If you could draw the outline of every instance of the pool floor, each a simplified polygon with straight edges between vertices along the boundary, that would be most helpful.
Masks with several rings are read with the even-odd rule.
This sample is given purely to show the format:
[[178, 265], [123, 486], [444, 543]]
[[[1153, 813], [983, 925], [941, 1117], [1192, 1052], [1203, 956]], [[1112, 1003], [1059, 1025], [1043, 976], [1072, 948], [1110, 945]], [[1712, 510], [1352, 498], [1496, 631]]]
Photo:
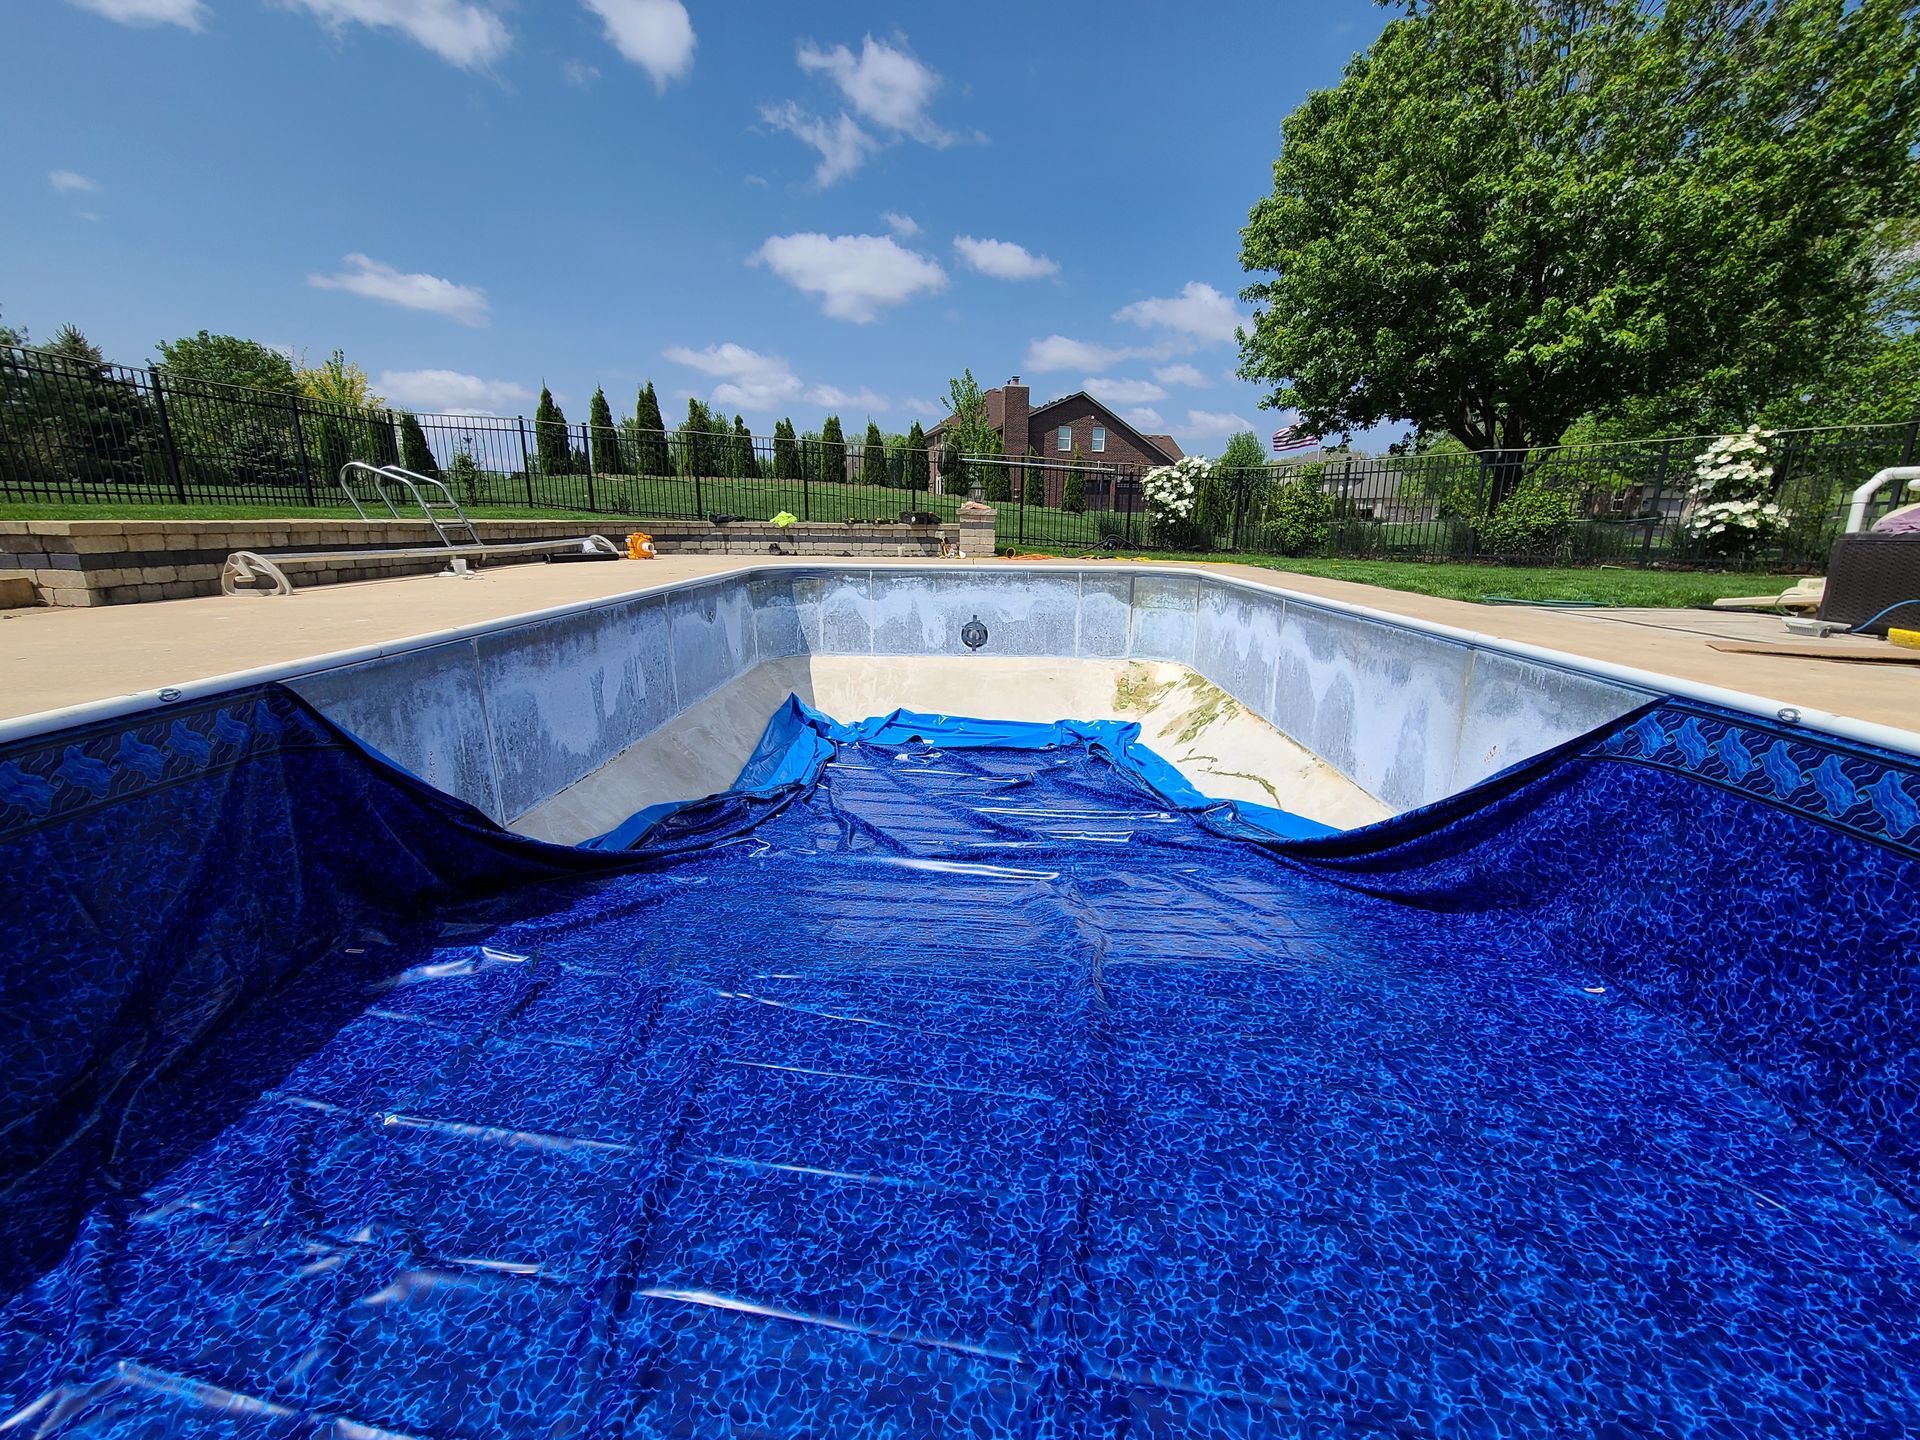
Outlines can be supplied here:
[[121, 1131], [118, 1197], [94, 1209], [64, 1257], [0, 1316], [0, 1410], [33, 1436], [937, 1435], [1890, 1436], [1920, 1424], [1920, 1265], [1915, 1218], [1674, 1025], [1555, 952], [1531, 953], [1477, 920], [1366, 897], [1156, 806], [1083, 751], [973, 751], [847, 746], [814, 788], [740, 838], [670, 864], [578, 887], [528, 889], [432, 934], [365, 934], [147, 1091]]

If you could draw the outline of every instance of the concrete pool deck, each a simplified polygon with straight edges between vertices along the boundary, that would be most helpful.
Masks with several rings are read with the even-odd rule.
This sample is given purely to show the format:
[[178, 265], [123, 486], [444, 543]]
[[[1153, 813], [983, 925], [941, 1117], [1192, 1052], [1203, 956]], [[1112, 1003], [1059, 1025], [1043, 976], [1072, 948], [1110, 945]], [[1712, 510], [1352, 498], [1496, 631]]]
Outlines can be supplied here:
[[[647, 562], [501, 567], [468, 579], [434, 576], [316, 588], [285, 598], [215, 597], [99, 608], [13, 610], [0, 613], [0, 719], [440, 632], [552, 607], [616, 596], [636, 589], [773, 564], [815, 568], [836, 563], [821, 557], [671, 556]], [[1207, 571], [1256, 585], [1313, 596], [1707, 685], [1718, 686], [1907, 730], [1920, 729], [1920, 667], [1862, 664], [1715, 650], [1713, 639], [1785, 636], [1772, 619], [1685, 610], [1563, 610], [1483, 605], [1227, 562], [1207, 562], [1164, 567]], [[860, 559], [866, 568], [914, 568], [955, 562]], [[1003, 569], [1013, 562], [978, 560], [962, 564]]]

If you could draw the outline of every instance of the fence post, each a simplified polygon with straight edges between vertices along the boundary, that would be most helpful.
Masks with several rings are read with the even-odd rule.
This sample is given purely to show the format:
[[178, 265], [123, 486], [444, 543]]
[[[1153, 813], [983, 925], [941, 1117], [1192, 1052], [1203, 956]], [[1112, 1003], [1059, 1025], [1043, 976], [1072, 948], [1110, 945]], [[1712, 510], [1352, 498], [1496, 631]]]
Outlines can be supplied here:
[[166, 407], [160, 372], [157, 368], [150, 367], [148, 373], [169, 472], [171, 476], [178, 501], [183, 504], [187, 501], [184, 479]]
[[808, 473], [808, 467], [803, 463], [800, 468], [800, 474], [802, 506], [802, 521], [810, 521], [810, 491]]
[[593, 448], [592, 444], [591, 427], [587, 422], [582, 422], [583, 442], [587, 460], [587, 509], [591, 511], [596, 509]]
[[1669, 475], [1672, 439], [1662, 440], [1658, 461], [1658, 470], [1654, 486], [1652, 504], [1653, 522], [1648, 525], [1643, 536], [1641, 567], [1646, 569], [1650, 563], [1651, 542], [1656, 528], [1663, 528], [1662, 504]]
[[525, 483], [526, 501], [530, 509], [535, 507], [532, 473], [525, 418], [516, 416], [516, 420], [523, 459], [523, 478]]
[[302, 479], [304, 493], [309, 507], [318, 504], [309, 459], [305, 445], [300, 409], [297, 396], [290, 392], [287, 396], [287, 403], [292, 421], [295, 455]]
[[1916, 446], [1916, 441], [1920, 436], [1920, 418], [1909, 421], [1905, 430], [1899, 464], [1903, 466], [1912, 464]]

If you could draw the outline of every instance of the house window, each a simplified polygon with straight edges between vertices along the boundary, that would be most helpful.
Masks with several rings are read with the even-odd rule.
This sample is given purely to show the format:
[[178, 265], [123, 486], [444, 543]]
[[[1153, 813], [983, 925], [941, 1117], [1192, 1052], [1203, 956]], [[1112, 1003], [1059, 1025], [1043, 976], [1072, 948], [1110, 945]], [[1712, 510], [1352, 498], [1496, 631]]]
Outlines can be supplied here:
[[1104, 427], [1095, 425], [1092, 430], [1091, 448], [1094, 453], [1104, 452], [1106, 435]]
[[1068, 452], [1071, 448], [1071, 433], [1070, 426], [1060, 426], [1057, 432], [1056, 449], [1060, 452]]

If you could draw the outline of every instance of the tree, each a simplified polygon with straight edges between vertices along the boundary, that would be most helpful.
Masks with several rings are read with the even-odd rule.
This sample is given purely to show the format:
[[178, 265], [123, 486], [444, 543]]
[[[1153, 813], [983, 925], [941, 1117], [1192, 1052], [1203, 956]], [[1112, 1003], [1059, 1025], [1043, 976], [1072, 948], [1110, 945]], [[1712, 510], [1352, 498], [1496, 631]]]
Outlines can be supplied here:
[[970, 492], [977, 478], [970, 473], [975, 468], [968, 464], [969, 458], [999, 455], [1002, 440], [990, 421], [987, 400], [969, 369], [949, 382], [949, 404], [952, 420], [947, 433], [949, 442], [959, 463], [951, 470], [943, 463], [943, 479], [948, 487], [957, 487]]
[[733, 473], [742, 478], [758, 478], [761, 469], [756, 453], [754, 439], [742, 415], [736, 414], [733, 423]]
[[227, 335], [215, 335], [203, 329], [193, 335], [157, 345], [158, 366], [165, 371], [168, 381], [198, 381], [279, 391], [300, 390], [300, 377], [290, 356], [256, 341]]
[[79, 481], [114, 484], [160, 479], [164, 450], [147, 398], [134, 386], [114, 374], [101, 353], [75, 326], [64, 326], [36, 357], [0, 356], [0, 418], [16, 469], [55, 486]]
[[554, 400], [549, 388], [543, 383], [536, 409], [535, 422], [536, 456], [540, 474], [557, 475], [571, 473], [573, 459], [568, 425], [562, 409]]
[[776, 423], [774, 437], [773, 470], [774, 478], [781, 480], [799, 480], [803, 474], [794, 426], [790, 418], [784, 418]]
[[926, 492], [930, 485], [930, 470], [927, 439], [919, 421], [915, 419], [906, 435], [906, 466], [904, 484], [908, 490]]
[[[431, 478], [440, 478], [440, 468], [417, 417], [410, 411], [402, 410], [399, 414], [400, 444], [400, 463], [403, 468]], [[473, 459], [468, 455], [469, 463]]]
[[1077, 468], [1069, 471], [1064, 484], [1060, 508], [1063, 512], [1073, 514], [1084, 514], [1087, 509], [1084, 472]]
[[618, 431], [614, 423], [610, 406], [602, 389], [597, 387], [590, 401], [589, 428], [594, 468], [601, 474], [624, 474], [627, 470]]
[[650, 379], [638, 393], [633, 432], [633, 460], [635, 473], [642, 475], [663, 476], [672, 473], [666, 429], [653, 384]]
[[1025, 477], [1022, 489], [1022, 502], [1029, 507], [1045, 508], [1048, 503], [1048, 474], [1043, 457], [1037, 446], [1030, 444], [1027, 453], [1028, 464], [1025, 468]]
[[870, 417], [862, 447], [860, 473], [861, 483], [878, 487], [886, 487], [888, 480], [886, 446], [884, 438], [877, 424]]
[[297, 370], [299, 388], [313, 406], [303, 408], [303, 429], [312, 433], [306, 444], [318, 456], [321, 480], [330, 486], [348, 460], [359, 460], [376, 464], [391, 463], [398, 459], [399, 448], [390, 416], [383, 411], [384, 399], [373, 391], [365, 371], [336, 348], [322, 365], [310, 367], [301, 362]]
[[844, 482], [846, 478], [846, 446], [840, 420], [837, 415], [829, 415], [824, 422], [820, 437], [820, 468], [817, 477], [824, 482], [835, 483]]
[[[1741, 409], [1792, 389], [1860, 322], [1873, 228], [1911, 194], [1920, 117], [1920, 26], [1899, 0], [1678, 0], [1661, 7], [1634, 0], [1412, 0], [1333, 89], [1314, 93], [1285, 120], [1272, 193], [1252, 208], [1241, 255], [1248, 271], [1273, 273], [1244, 291], [1260, 307], [1241, 344], [1242, 374], [1274, 385], [1266, 404], [1297, 407], [1302, 423], [1327, 433], [1399, 418], [1451, 434], [1469, 449], [1508, 452], [1556, 440], [1574, 419], [1656, 396], [1673, 416]], [[1516, 466], [1496, 464], [1494, 503], [1518, 482]]]
[[732, 431], [726, 420], [697, 399], [689, 397], [687, 418], [680, 428], [683, 472], [689, 476], [720, 477], [729, 475], [733, 468], [733, 448]]

